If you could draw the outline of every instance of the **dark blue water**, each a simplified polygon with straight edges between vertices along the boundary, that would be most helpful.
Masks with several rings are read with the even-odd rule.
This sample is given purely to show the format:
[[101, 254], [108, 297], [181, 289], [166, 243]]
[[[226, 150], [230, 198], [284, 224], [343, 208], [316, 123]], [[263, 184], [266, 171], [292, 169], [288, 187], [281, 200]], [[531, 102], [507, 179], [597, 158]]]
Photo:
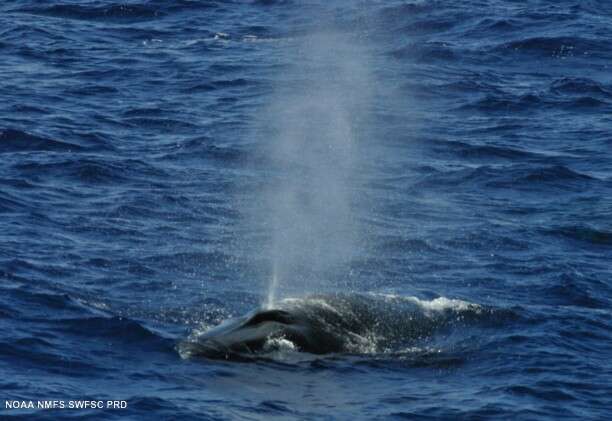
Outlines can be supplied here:
[[[2, 403], [2, 417], [176, 419], [608, 419], [612, 412], [612, 8], [608, 1], [398, 1], [364, 2], [236, 1], [48, 1], [5, 0], [0, 7], [0, 398], [5, 399], [125, 399], [129, 405], [124, 410], [6, 410]], [[175, 346], [195, 328], [252, 310], [265, 299], [270, 261], [251, 239], [268, 234], [252, 221], [253, 186], [266, 185], [266, 165], [254, 165], [263, 137], [253, 123], [273, 100], [280, 84], [300, 86], [290, 68], [301, 67], [298, 45], [325, 25], [368, 47], [368, 64], [378, 84], [370, 98], [371, 113], [359, 139], [370, 150], [363, 164], [368, 179], [355, 184], [363, 199], [357, 210], [368, 243], [346, 269], [350, 276], [326, 279], [313, 292], [346, 292], [416, 300], [428, 311], [454, 314], [470, 303], [483, 311], [414, 341], [408, 349], [381, 349], [322, 357], [297, 356], [241, 363], [181, 357]]]

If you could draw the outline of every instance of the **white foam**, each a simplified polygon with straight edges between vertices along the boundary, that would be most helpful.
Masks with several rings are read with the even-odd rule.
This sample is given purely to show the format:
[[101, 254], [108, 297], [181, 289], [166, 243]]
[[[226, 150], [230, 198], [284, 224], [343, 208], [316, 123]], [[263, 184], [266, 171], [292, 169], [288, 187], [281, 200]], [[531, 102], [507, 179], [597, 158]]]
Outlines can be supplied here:
[[226, 40], [230, 38], [229, 34], [222, 32], [217, 32], [216, 34], [215, 32], [214, 39], [217, 40]]
[[442, 296], [432, 300], [423, 300], [413, 296], [403, 296], [392, 294], [381, 294], [371, 293], [370, 295], [383, 298], [389, 301], [407, 301], [415, 304], [428, 311], [436, 311], [440, 312], [448, 310], [458, 311], [479, 310], [482, 308], [477, 304], [471, 303], [463, 300], [455, 299], [450, 299]]
[[439, 311], [443, 311], [449, 309], [457, 311], [463, 311], [475, 309], [481, 306], [461, 300], [457, 299], [449, 299], [445, 297], [440, 297], [430, 301], [420, 301], [420, 304], [425, 308], [431, 310]]
[[268, 338], [264, 346], [264, 351], [268, 352], [272, 351], [289, 352], [294, 352], [298, 350], [294, 343], [283, 337], [278, 337], [276, 338]]

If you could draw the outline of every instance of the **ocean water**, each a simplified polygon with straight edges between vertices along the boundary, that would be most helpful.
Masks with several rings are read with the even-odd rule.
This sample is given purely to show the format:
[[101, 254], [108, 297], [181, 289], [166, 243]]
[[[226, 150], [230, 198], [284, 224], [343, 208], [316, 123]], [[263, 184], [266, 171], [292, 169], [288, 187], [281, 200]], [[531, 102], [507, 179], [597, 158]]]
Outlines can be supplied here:
[[[575, 1], [322, 1], [4, 0], [0, 6], [0, 408], [1, 418], [48, 419], [610, 419], [612, 412], [612, 3], [603, 0]], [[249, 311], [267, 301], [270, 278], [278, 275], [274, 300], [307, 300], [308, 295], [369, 297], [385, 309], [385, 327], [400, 325], [401, 338], [385, 343], [389, 328], [373, 328], [366, 344], [349, 352], [315, 356], [288, 348], [252, 362], [214, 360], [181, 354], [178, 344], [193, 333]], [[6, 409], [4, 401], [125, 399], [125, 409]], [[417, 316], [400, 318], [397, 302], [418, 308]]]

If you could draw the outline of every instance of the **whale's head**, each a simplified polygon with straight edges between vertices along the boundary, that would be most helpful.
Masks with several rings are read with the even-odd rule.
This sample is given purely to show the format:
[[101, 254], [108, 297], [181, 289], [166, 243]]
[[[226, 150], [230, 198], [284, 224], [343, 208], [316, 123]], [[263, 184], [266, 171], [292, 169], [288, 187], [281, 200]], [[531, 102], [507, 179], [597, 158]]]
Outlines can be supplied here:
[[265, 350], [267, 346], [275, 339], [281, 339], [291, 342], [296, 349], [306, 351], [312, 350], [312, 335], [310, 331], [310, 326], [297, 316], [285, 310], [276, 309], [272, 310], [256, 310], [244, 316], [226, 320], [217, 326], [195, 336], [186, 341], [179, 344], [179, 350], [182, 355], [197, 356], [219, 359], [247, 359]]

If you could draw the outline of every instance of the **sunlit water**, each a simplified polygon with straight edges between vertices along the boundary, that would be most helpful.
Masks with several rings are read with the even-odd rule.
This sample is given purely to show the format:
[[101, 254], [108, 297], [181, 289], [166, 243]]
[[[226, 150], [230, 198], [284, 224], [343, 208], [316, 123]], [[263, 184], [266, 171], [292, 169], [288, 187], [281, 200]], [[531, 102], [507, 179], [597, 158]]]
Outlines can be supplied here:
[[[39, 417], [242, 419], [306, 418], [557, 419], [607, 419], [612, 409], [611, 321], [612, 201], [611, 114], [612, 10], [606, 1], [305, 2], [283, 1], [131, 1], [125, 2], [13, 0], [0, 4], [0, 218], [0, 386], [4, 399], [126, 399], [129, 407], [121, 411], [36, 412]], [[375, 294], [382, 319], [350, 352], [326, 356], [305, 355], [281, 339], [269, 345], [267, 358], [247, 363], [181, 357], [177, 345], [190, 335], [265, 304], [302, 303], [306, 294]], [[324, 155], [308, 137], [330, 141], [334, 152]], [[396, 299], [419, 310], [411, 316], [393, 306]], [[3, 411], [2, 415], [32, 417], [31, 411]], [[279, 288], [268, 289], [275, 272]], [[388, 329], [400, 321], [407, 331]]]

